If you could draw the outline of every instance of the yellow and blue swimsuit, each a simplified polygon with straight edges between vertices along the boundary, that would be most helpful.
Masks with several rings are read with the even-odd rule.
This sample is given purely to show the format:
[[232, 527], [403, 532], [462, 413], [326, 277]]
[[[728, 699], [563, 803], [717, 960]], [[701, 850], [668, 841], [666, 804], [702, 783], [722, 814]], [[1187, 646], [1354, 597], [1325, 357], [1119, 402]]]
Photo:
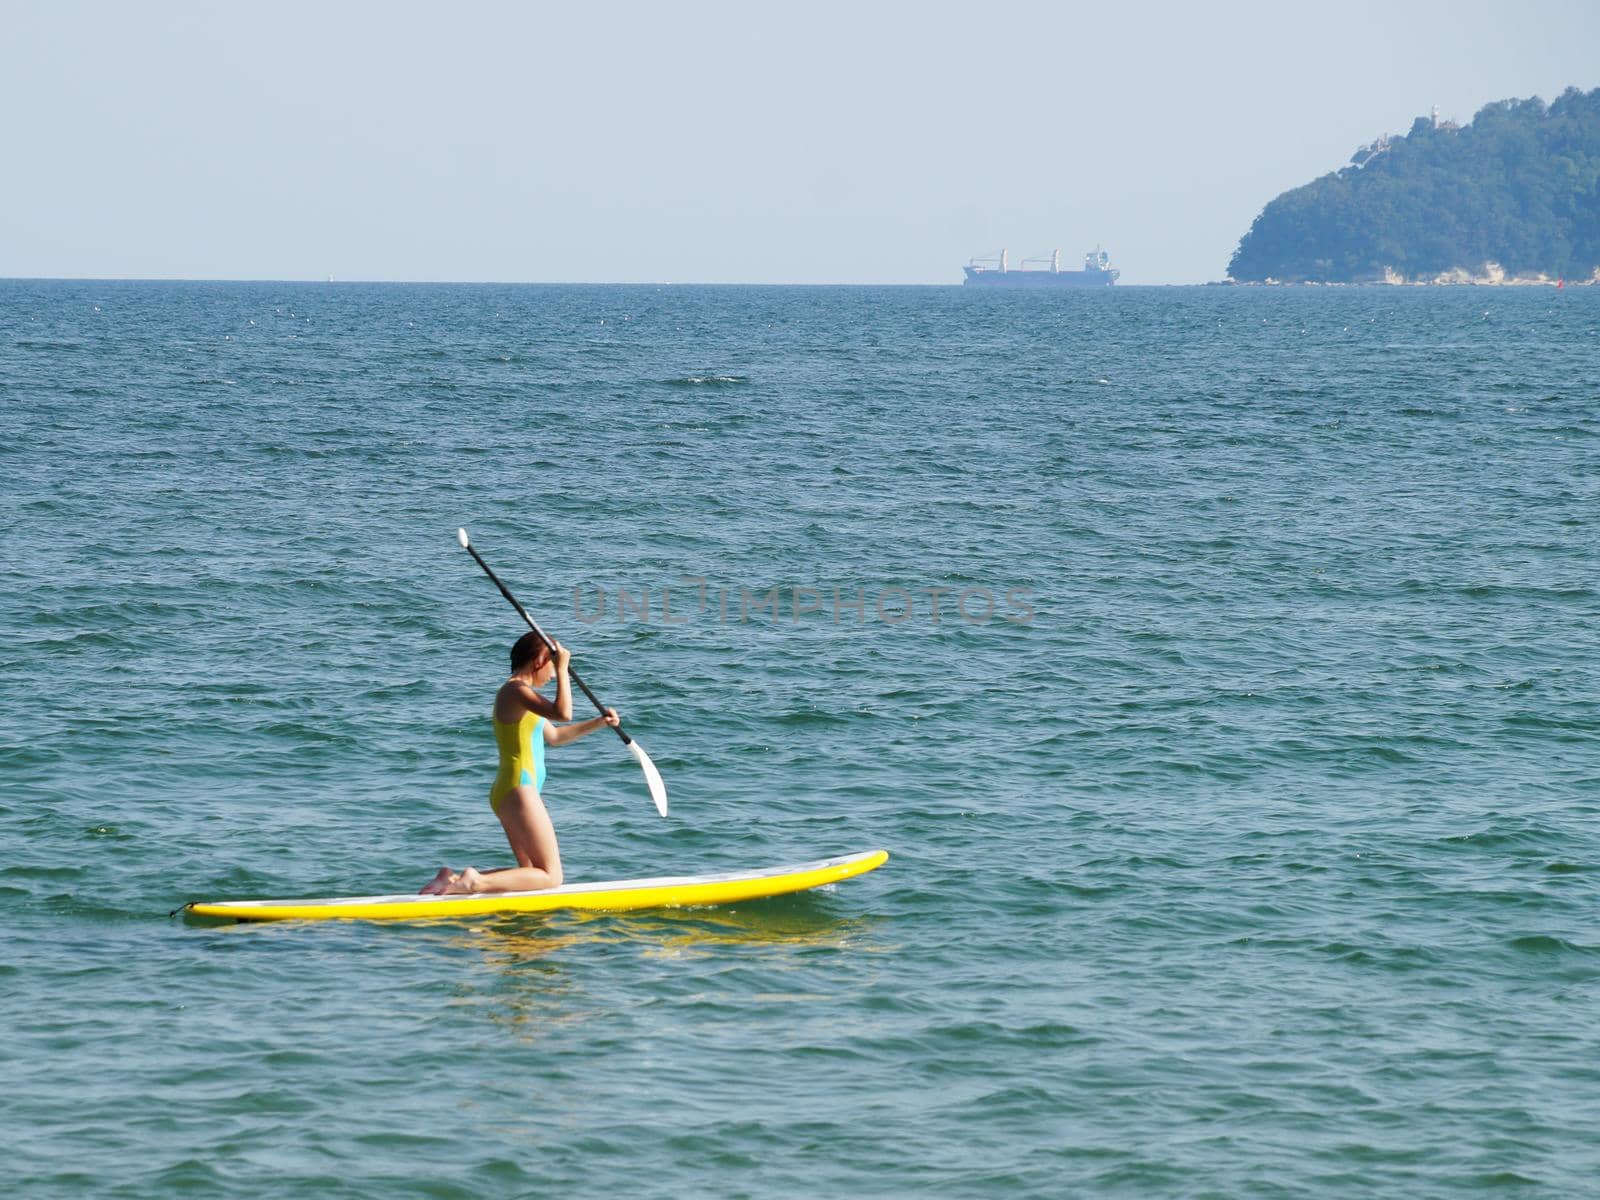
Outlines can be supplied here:
[[541, 791], [546, 777], [544, 736], [541, 727], [543, 718], [531, 711], [524, 712], [516, 723], [492, 722], [499, 753], [499, 771], [490, 790], [491, 807], [496, 812], [505, 795], [518, 786], [531, 786]]

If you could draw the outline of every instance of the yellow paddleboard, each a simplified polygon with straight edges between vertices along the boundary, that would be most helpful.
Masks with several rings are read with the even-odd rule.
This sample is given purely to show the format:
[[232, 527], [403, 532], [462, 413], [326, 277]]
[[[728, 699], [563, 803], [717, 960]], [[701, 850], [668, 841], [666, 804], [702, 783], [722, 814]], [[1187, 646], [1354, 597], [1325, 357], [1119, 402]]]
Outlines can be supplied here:
[[874, 851], [760, 871], [571, 884], [539, 891], [440, 896], [414, 894], [321, 899], [190, 902], [184, 910], [196, 915], [248, 921], [345, 919], [407, 920], [575, 909], [616, 911], [660, 907], [687, 907], [726, 904], [795, 892], [829, 884], [873, 870], [888, 859], [886, 850]]

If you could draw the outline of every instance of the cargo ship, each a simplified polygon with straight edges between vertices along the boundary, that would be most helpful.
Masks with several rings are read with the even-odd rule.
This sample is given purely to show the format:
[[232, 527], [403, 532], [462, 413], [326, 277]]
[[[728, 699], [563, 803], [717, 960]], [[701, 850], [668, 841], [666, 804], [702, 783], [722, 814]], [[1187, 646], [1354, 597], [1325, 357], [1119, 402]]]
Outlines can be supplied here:
[[[1114, 284], [1121, 272], [1110, 266], [1109, 254], [1098, 248], [1084, 257], [1084, 268], [1080, 271], [1060, 270], [1061, 252], [1056, 249], [1049, 258], [1022, 259], [1016, 268], [1009, 265], [1007, 250], [1002, 249], [998, 257], [986, 259], [974, 258], [964, 268], [966, 285], [1011, 287], [1044, 286], [1102, 286]], [[1048, 263], [1048, 267], [1029, 265]]]

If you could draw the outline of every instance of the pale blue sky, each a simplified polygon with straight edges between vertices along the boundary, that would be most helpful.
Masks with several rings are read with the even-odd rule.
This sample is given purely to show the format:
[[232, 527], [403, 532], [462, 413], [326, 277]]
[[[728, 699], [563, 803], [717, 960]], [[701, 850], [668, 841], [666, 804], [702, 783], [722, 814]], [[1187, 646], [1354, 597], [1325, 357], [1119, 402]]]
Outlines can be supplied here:
[[0, 276], [417, 280], [957, 283], [966, 258], [1006, 246], [1016, 255], [1108, 247], [1128, 283], [1191, 283], [1220, 278], [1238, 238], [1271, 196], [1343, 164], [1357, 145], [1406, 128], [1432, 105], [1463, 121], [1488, 101], [1600, 86], [1600, 2], [1030, 4], [589, 4], [411, 3], [131, 4], [1, 1]]

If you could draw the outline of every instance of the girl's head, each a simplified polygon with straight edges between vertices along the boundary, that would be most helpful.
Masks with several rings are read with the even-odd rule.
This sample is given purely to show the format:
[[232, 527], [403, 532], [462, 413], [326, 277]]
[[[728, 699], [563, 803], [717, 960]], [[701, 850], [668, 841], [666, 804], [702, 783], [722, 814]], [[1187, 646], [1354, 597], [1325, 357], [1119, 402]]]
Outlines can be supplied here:
[[525, 668], [532, 668], [536, 675], [550, 660], [550, 651], [541, 637], [536, 632], [530, 631], [517, 640], [511, 648], [510, 654], [512, 674], [521, 673]]

